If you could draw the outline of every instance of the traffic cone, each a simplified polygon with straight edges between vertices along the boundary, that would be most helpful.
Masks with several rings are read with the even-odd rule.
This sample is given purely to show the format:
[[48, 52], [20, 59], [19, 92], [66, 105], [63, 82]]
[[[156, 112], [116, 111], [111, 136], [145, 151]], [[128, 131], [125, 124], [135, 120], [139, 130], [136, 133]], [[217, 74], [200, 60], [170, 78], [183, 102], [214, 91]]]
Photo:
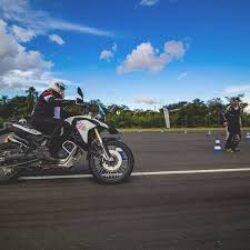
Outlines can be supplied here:
[[216, 138], [214, 146], [214, 152], [218, 153], [221, 152], [222, 152], [222, 148], [220, 139]]
[[250, 141], [250, 132], [247, 132], [245, 138], [247, 141]]

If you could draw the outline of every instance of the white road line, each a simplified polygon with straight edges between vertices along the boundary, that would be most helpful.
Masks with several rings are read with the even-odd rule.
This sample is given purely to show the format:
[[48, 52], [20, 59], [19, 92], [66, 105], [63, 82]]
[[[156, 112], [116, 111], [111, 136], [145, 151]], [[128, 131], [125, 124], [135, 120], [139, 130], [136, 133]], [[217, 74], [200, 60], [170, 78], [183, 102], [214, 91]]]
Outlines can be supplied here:
[[195, 174], [212, 173], [219, 173], [236, 172], [246, 172], [250, 171], [250, 168], [238, 168], [236, 169], [219, 169], [201, 170], [192, 170], [174, 171], [167, 171], [149, 172], [136, 172], [131, 175], [136, 176], [151, 176], [168, 175], [172, 175], [189, 174]]
[[59, 175], [43, 176], [24, 176], [17, 178], [20, 180], [48, 180], [65, 179], [79, 179], [84, 178], [84, 179], [88, 178], [92, 178], [94, 176], [87, 174], [73, 174], [71, 175]]
[[[235, 169], [220, 169], [200, 170], [194, 170], [174, 171], [167, 171], [147, 172], [136, 172], [132, 173], [132, 176], [156, 176], [175, 175], [195, 174], [218, 173], [222, 173], [237, 172], [250, 172], [250, 168], [239, 168]], [[92, 175], [88, 174], [74, 174], [70, 175], [64, 175], [44, 176], [24, 176], [19, 178], [19, 180], [47, 180], [66, 179], [71, 179], [92, 178]]]

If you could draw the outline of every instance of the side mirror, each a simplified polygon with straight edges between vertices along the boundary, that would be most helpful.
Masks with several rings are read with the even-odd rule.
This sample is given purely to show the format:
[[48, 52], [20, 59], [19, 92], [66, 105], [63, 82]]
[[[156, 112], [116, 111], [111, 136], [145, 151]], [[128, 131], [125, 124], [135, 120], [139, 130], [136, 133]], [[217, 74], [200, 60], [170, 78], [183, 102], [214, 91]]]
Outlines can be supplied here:
[[76, 100], [76, 104], [80, 104], [78, 105], [83, 104], [83, 99], [77, 98]]
[[77, 90], [78, 95], [83, 99], [84, 99], [84, 96], [82, 91], [80, 87], [78, 87]]

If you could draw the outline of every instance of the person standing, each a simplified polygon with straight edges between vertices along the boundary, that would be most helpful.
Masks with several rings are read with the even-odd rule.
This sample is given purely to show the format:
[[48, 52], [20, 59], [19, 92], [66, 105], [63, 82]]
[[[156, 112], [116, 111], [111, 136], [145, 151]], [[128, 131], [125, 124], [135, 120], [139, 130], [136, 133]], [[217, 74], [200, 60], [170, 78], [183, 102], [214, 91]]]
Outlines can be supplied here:
[[235, 97], [230, 99], [230, 103], [229, 105], [222, 114], [222, 122], [224, 127], [227, 128], [228, 133], [227, 140], [225, 146], [225, 150], [231, 152], [238, 152], [240, 151], [239, 144], [241, 140], [241, 129], [242, 125], [241, 120], [241, 110], [240, 103], [241, 101], [239, 97]]

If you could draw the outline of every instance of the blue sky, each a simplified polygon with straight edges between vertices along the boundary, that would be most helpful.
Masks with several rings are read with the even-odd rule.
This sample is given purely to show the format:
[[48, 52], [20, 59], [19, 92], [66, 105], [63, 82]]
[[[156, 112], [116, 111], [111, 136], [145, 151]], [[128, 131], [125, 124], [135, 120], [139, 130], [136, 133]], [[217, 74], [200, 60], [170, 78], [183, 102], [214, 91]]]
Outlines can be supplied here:
[[84, 89], [87, 100], [100, 98], [106, 104], [114, 103], [125, 104], [133, 108], [155, 108], [168, 103], [199, 98], [207, 100], [213, 97], [222, 97], [226, 95], [232, 95], [244, 92], [246, 100], [250, 102], [250, 17], [249, 12], [250, 4], [249, 0], [205, 0], [201, 1], [191, 0], [78, 0], [71, 1], [60, 0], [0, 0], [0, 92], [8, 95], [21, 94], [26, 87], [33, 84], [40, 91], [53, 79], [62, 79], [69, 83], [68, 96], [73, 97], [75, 93], [75, 86], [80, 85]]

